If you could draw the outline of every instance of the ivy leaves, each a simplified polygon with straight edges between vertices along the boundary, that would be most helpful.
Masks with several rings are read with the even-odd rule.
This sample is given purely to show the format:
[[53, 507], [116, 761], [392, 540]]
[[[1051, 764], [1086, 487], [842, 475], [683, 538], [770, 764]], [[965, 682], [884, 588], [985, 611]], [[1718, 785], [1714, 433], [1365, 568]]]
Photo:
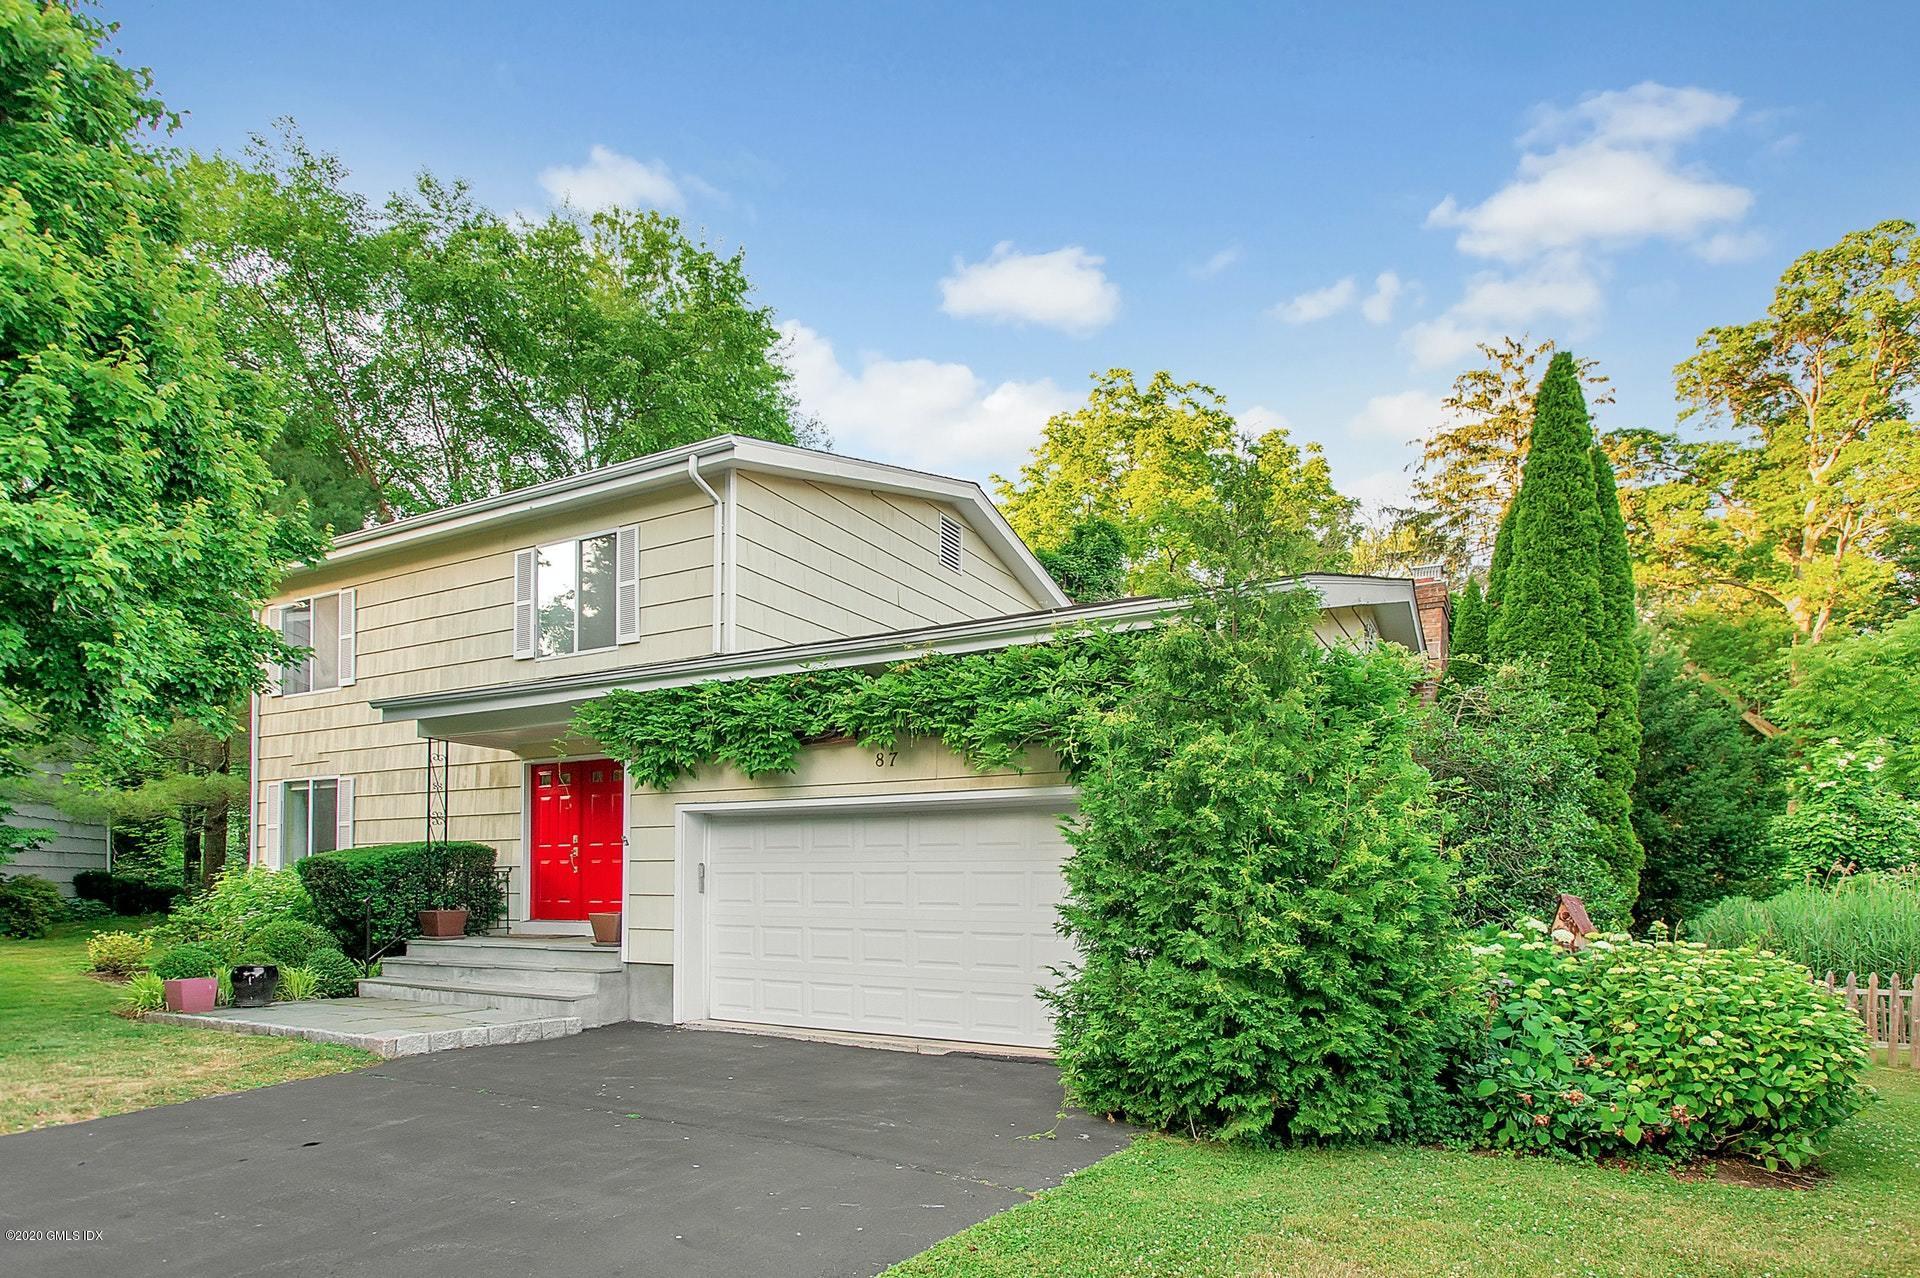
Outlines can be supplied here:
[[751, 777], [792, 771], [805, 741], [839, 736], [853, 737], [869, 748], [890, 748], [907, 738], [936, 738], [979, 770], [1018, 766], [1028, 749], [1041, 746], [1056, 752], [1071, 775], [1086, 766], [1088, 721], [1112, 708], [1129, 680], [1139, 638], [1126, 632], [1087, 629], [1044, 643], [973, 654], [935, 654], [874, 671], [820, 669], [761, 679], [720, 681], [640, 692], [618, 691], [581, 709], [575, 726], [625, 763], [634, 781], [661, 789], [707, 765], [727, 765]]

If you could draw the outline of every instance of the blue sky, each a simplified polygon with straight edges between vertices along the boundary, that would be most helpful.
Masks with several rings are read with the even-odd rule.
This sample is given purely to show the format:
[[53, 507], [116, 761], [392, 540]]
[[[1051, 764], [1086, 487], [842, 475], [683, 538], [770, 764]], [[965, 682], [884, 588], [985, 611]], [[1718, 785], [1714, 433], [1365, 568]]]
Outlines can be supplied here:
[[1018, 465], [1048, 413], [1078, 402], [1097, 368], [1164, 369], [1217, 386], [1251, 426], [1277, 421], [1324, 445], [1344, 489], [1375, 502], [1402, 490], [1412, 446], [1475, 338], [1525, 330], [1598, 358], [1619, 392], [1602, 425], [1672, 425], [1671, 369], [1708, 325], [1757, 318], [1790, 259], [1884, 218], [1920, 216], [1920, 84], [1910, 75], [1910, 5], [1658, 4], [1473, 8], [1332, 6], [497, 4], [209, 4], [178, 0], [108, 0], [125, 58], [152, 67], [169, 106], [187, 113], [183, 145], [232, 151], [283, 114], [349, 165], [359, 186], [382, 194], [424, 167], [464, 179], [501, 210], [613, 199], [668, 208], [721, 244], [744, 246], [759, 295], [785, 325], [802, 405], [822, 419], [843, 451], [979, 478]]

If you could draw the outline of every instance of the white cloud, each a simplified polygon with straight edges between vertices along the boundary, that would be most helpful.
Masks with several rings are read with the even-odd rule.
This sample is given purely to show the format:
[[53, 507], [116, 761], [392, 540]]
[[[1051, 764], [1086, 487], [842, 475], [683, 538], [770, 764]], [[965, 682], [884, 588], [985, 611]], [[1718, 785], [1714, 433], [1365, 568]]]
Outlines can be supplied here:
[[1236, 420], [1242, 429], [1256, 436], [1277, 429], [1291, 431], [1292, 423], [1284, 413], [1262, 405], [1255, 405], [1236, 413]]
[[1239, 263], [1245, 257], [1241, 247], [1236, 244], [1225, 247], [1213, 254], [1203, 262], [1191, 268], [1190, 273], [1197, 278], [1204, 279], [1215, 277]]
[[1410, 470], [1404, 466], [1399, 468], [1375, 470], [1349, 478], [1335, 475], [1335, 488], [1343, 495], [1359, 502], [1366, 511], [1377, 514], [1388, 508], [1404, 508], [1410, 504], [1412, 477]]
[[1051, 327], [1083, 336], [1109, 324], [1119, 312], [1120, 290], [1103, 274], [1104, 259], [1079, 246], [1069, 246], [1048, 253], [1022, 254], [1005, 240], [995, 246], [988, 258], [974, 264], [956, 260], [954, 272], [940, 281], [943, 312], [953, 316]]
[[1756, 230], [1737, 230], [1717, 233], [1707, 237], [1694, 245], [1694, 252], [1708, 263], [1719, 264], [1748, 261], [1760, 256], [1768, 246], [1767, 236]]
[[591, 146], [587, 163], [579, 166], [553, 166], [541, 171], [537, 179], [555, 203], [568, 203], [591, 212], [616, 205], [674, 210], [685, 208], [687, 187], [711, 194], [714, 188], [691, 176], [676, 177], [662, 161], [644, 162], [601, 145]]
[[1628, 149], [1596, 141], [1522, 157], [1516, 179], [1475, 207], [1461, 207], [1450, 195], [1429, 213], [1428, 225], [1458, 228], [1457, 247], [1471, 255], [1520, 262], [1540, 252], [1594, 245], [1619, 246], [1654, 238], [1687, 239], [1716, 224], [1738, 222], [1750, 209], [1753, 195], [1745, 189], [1678, 167], [1670, 156], [1652, 150]]
[[827, 337], [796, 321], [782, 324], [784, 362], [793, 374], [792, 388], [802, 411], [820, 420], [845, 453], [982, 479], [990, 472], [1010, 474], [1024, 461], [1048, 418], [1080, 402], [1049, 379], [1003, 382], [991, 386], [967, 365], [923, 359], [896, 360], [868, 354], [851, 370], [841, 361]]
[[1357, 290], [1354, 277], [1346, 277], [1329, 286], [1297, 295], [1272, 308], [1272, 314], [1289, 324], [1300, 325], [1319, 321], [1343, 311], [1353, 303]]
[[1684, 141], [1707, 129], [1723, 126], [1731, 121], [1741, 108], [1740, 98], [1696, 87], [1673, 87], [1645, 81], [1630, 88], [1588, 94], [1571, 108], [1562, 109], [1544, 105], [1535, 110], [1535, 123], [1519, 140], [1522, 146], [1559, 140], [1572, 132], [1585, 131], [1597, 140], [1626, 145], [1672, 144]]
[[1372, 293], [1359, 305], [1362, 315], [1371, 323], [1378, 325], [1390, 322], [1396, 305], [1405, 288], [1404, 283], [1394, 271], [1387, 271], [1377, 275]]
[[1610, 254], [1656, 239], [1685, 244], [1708, 261], [1730, 260], [1753, 251], [1757, 235], [1742, 225], [1753, 204], [1753, 193], [1681, 161], [1680, 146], [1732, 121], [1742, 108], [1738, 98], [1704, 89], [1644, 83], [1626, 89], [1590, 94], [1569, 108], [1542, 107], [1520, 143], [1525, 150], [1510, 181], [1478, 204], [1464, 205], [1450, 195], [1430, 211], [1427, 225], [1454, 229], [1460, 252], [1502, 264], [1471, 276], [1459, 300], [1439, 315], [1408, 328], [1404, 337], [1417, 365], [1436, 368], [1470, 355], [1475, 344], [1546, 322], [1578, 332], [1597, 317], [1606, 303], [1600, 284]]
[[1422, 390], [1409, 390], [1396, 393], [1372, 396], [1347, 423], [1347, 433], [1358, 439], [1406, 444], [1424, 439], [1449, 416], [1438, 396]]
[[1434, 319], [1410, 326], [1405, 335], [1416, 364], [1424, 368], [1445, 366], [1471, 354], [1475, 345], [1547, 320], [1559, 321], [1579, 328], [1598, 315], [1605, 303], [1598, 279], [1583, 258], [1571, 252], [1550, 256], [1514, 272], [1481, 272], [1470, 279], [1460, 300]]

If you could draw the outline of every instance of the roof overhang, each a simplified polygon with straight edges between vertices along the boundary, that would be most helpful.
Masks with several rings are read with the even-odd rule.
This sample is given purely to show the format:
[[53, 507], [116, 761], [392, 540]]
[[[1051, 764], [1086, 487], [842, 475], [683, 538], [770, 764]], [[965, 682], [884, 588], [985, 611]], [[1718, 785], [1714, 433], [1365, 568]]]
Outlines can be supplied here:
[[739, 470], [798, 479], [836, 483], [939, 501], [953, 506], [971, 530], [1037, 598], [1059, 608], [1070, 602], [978, 484], [892, 465], [733, 435], [724, 435], [633, 460], [339, 536], [322, 561], [290, 570], [287, 581], [296, 583], [304, 573], [437, 542], [487, 528], [681, 484], [693, 485], [695, 471], [704, 476]]
[[[816, 669], [879, 667], [931, 654], [959, 654], [1043, 642], [1082, 625], [1139, 630], [1184, 607], [1180, 600], [1136, 598], [764, 650], [708, 655], [676, 661], [620, 667], [542, 679], [373, 700], [383, 722], [414, 721], [420, 735], [508, 749], [565, 738], [579, 708], [616, 690], [647, 691], [711, 681], [760, 678]], [[1315, 591], [1322, 609], [1371, 608], [1382, 639], [1421, 653], [1426, 646], [1411, 579], [1309, 573], [1286, 584]]]

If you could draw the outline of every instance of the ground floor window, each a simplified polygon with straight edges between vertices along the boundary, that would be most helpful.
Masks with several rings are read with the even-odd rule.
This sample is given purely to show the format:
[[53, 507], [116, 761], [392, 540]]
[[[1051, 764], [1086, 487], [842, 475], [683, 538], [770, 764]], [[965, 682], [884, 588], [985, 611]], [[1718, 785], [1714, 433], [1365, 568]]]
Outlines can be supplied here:
[[281, 865], [288, 866], [311, 854], [330, 851], [351, 844], [352, 814], [351, 782], [344, 778], [316, 778], [283, 783], [281, 834]]

